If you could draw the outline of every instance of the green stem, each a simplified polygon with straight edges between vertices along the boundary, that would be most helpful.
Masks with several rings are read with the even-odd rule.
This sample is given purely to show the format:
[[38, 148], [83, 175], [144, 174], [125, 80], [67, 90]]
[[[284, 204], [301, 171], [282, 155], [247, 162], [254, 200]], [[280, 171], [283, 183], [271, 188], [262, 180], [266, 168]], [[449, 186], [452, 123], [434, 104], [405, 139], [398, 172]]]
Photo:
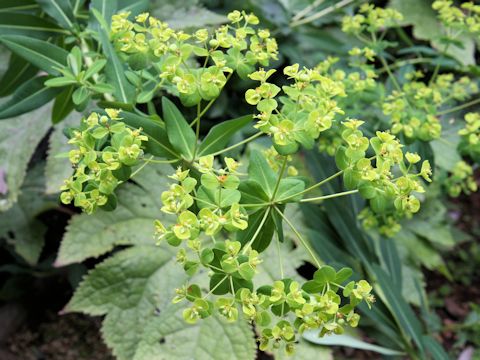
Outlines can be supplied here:
[[259, 234], [270, 212], [271, 208], [269, 206], [265, 212], [265, 213], [259, 225], [251, 239], [243, 249], [242, 252], [242, 254], [246, 254], [246, 253], [253, 243]]
[[293, 225], [287, 217], [285, 217], [283, 213], [276, 207], [274, 207], [275, 209], [295, 234], [299, 240], [305, 248], [316, 264], [319, 269], [323, 266], [308, 243], [301, 235]]
[[260, 132], [259, 132], [247, 138], [240, 142], [226, 148], [222, 150], [215, 152], [209, 155], [211, 155], [216, 156], [231, 150], [242, 145], [247, 143], [257, 138], [263, 134]]
[[145, 162], [148, 163], [165, 164], [170, 164], [174, 163], [179, 162], [179, 159], [167, 160], [154, 160], [152, 155], [149, 159], [141, 159]]
[[474, 105], [480, 103], [480, 98], [479, 98], [477, 99], [476, 99], [458, 106], [454, 107], [450, 109], [438, 112], [437, 115], [444, 115], [458, 111], [459, 111]]
[[358, 193], [358, 189], [354, 190], [352, 190], [328, 195], [311, 198], [301, 199], [300, 202], [308, 202], [324, 200], [334, 198], [352, 194]]
[[321, 181], [313, 185], [302, 191], [287, 197], [288, 198], [281, 199], [281, 201], [284, 201], [304, 194], [318, 187], [319, 187], [328, 182], [343, 174], [344, 170], [342, 170]]
[[201, 103], [200, 101], [197, 105], [196, 129], [195, 132], [196, 138], [194, 146], [193, 155], [193, 159], [195, 159], [196, 154], [198, 146], [199, 139], [200, 133], [200, 125], [201, 113], [200, 109], [201, 107]]
[[288, 156], [284, 156], [283, 159], [282, 165], [280, 170], [278, 176], [275, 186], [274, 190], [270, 199], [271, 202], [273, 202], [278, 191], [279, 186], [285, 170], [288, 158], [286, 157]]

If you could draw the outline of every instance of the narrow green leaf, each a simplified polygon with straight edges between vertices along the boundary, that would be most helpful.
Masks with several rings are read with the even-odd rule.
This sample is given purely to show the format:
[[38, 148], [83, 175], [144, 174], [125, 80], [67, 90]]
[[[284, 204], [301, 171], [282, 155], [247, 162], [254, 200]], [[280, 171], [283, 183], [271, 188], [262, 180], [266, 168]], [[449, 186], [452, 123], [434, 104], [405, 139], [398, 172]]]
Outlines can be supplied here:
[[407, 336], [411, 337], [417, 345], [420, 351], [423, 352], [422, 331], [421, 325], [417, 317], [408, 304], [403, 299], [399, 289], [393, 286], [391, 278], [382, 268], [373, 263], [372, 268], [374, 272], [374, 276], [376, 277], [381, 291], [377, 292], [391, 312], [394, 317], [401, 328], [405, 331]]
[[56, 20], [58, 24], [65, 28], [73, 29], [75, 20], [74, 19], [73, 10], [69, 1], [63, 0], [37, 0], [37, 1], [44, 11], [54, 19]]
[[394, 241], [390, 241], [390, 239], [380, 238], [380, 248], [382, 263], [383, 266], [389, 274], [392, 280], [394, 286], [398, 288], [402, 288], [402, 266], [398, 252]]
[[55, 24], [45, 19], [29, 14], [18, 13], [0, 12], [0, 31], [1, 35], [21, 35], [38, 38], [45, 39], [53, 35], [64, 34], [67, 32], [60, 28]]
[[130, 12], [132, 17], [146, 11], [150, 10], [150, 1], [148, 0], [138, 0], [134, 1], [130, 0], [118, 0], [118, 12]]
[[433, 338], [429, 336], [425, 335], [423, 338], [423, 342], [427, 351], [428, 351], [434, 360], [448, 360], [451, 358], [450, 357], [442, 347], [438, 341], [437, 341]]
[[272, 196], [275, 187], [276, 181], [276, 175], [270, 167], [265, 158], [258, 150], [252, 150], [250, 154], [250, 160], [248, 170], [251, 179], [259, 183], [264, 190], [268, 194], [266, 195]]
[[108, 34], [110, 30], [101, 14], [95, 9], [90, 9], [98, 22], [101, 26], [99, 33], [100, 41], [104, 52], [108, 61], [105, 68], [106, 77], [110, 84], [114, 86], [115, 90], [113, 95], [115, 96], [116, 100], [126, 103], [130, 103], [134, 101], [135, 89], [128, 81], [125, 75], [125, 69], [124, 65], [120, 60], [111, 43]]
[[73, 110], [74, 106], [72, 99], [72, 95], [75, 89], [72, 85], [62, 91], [56, 98], [53, 105], [52, 114], [52, 123], [55, 124], [59, 123], [61, 121]]
[[121, 116], [124, 123], [135, 128], [142, 128], [144, 133], [150, 138], [145, 144], [145, 151], [155, 156], [161, 157], [165, 157], [169, 159], [174, 159], [179, 157], [169, 140], [164, 126], [165, 125], [158, 121], [145, 116], [138, 115], [127, 111], [122, 111]]
[[318, 336], [318, 331], [308, 331], [303, 334], [303, 338], [311, 342], [319, 345], [330, 346], [341, 346], [376, 352], [383, 355], [393, 356], [398, 355], [404, 355], [404, 353], [400, 351], [383, 347], [369, 343], [354, 337], [350, 335], [345, 334], [339, 335], [328, 335], [321, 337]]
[[33, 0], [2, 0], [0, 3], [0, 12], [5, 12], [24, 11], [33, 10], [38, 8], [39, 7], [37, 3]]
[[201, 156], [210, 154], [221, 150], [228, 144], [232, 137], [234, 135], [244, 127], [250, 123], [252, 119], [252, 115], [246, 115], [241, 117], [223, 122], [219, 124], [212, 127], [209, 132], [203, 140], [199, 147], [199, 155]]
[[163, 96], [162, 101], [163, 118], [165, 122], [168, 138], [175, 149], [188, 160], [193, 159], [196, 140], [196, 135], [174, 103], [167, 98]]
[[118, 4], [117, 0], [92, 0], [91, 5], [90, 5], [92, 9], [96, 9], [101, 15], [103, 19], [105, 19], [108, 24], [110, 24], [112, 15], [116, 12], [118, 8]]
[[0, 106], [0, 119], [4, 119], [16, 116], [30, 111], [36, 109], [52, 100], [62, 89], [50, 88], [46, 88], [43, 84], [46, 78], [45, 76], [40, 76], [26, 82], [15, 91], [12, 98], [7, 102]]
[[0, 81], [0, 97], [9, 95], [17, 88], [28, 80], [35, 76], [38, 71], [38, 69], [22, 58], [17, 55], [12, 53], [10, 57], [9, 64], [8, 68]]
[[34, 65], [50, 74], [55, 75], [60, 73], [52, 67], [66, 67], [68, 52], [61, 48], [45, 41], [28, 37], [19, 35], [6, 35], [4, 36], [0, 36], [0, 41], [8, 48], [19, 56], [25, 59]]

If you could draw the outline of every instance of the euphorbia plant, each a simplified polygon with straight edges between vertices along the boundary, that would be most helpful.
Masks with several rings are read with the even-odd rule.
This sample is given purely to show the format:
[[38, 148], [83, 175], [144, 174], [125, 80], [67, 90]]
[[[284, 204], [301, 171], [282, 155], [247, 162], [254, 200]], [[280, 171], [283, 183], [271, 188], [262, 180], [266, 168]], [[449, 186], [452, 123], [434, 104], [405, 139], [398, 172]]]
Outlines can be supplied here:
[[[162, 115], [147, 116], [128, 103], [92, 113], [83, 119], [80, 128], [69, 130], [70, 142], [76, 148], [68, 153], [76, 173], [64, 183], [62, 202], [74, 204], [90, 214], [98, 208], [112, 209], [116, 205], [115, 188], [121, 183], [127, 181], [151, 163], [171, 164], [173, 168], [170, 178], [170, 187], [161, 195], [165, 217], [155, 222], [155, 241], [178, 248], [176, 259], [186, 273], [210, 278], [208, 290], [191, 281], [176, 290], [175, 302], [185, 301], [189, 304], [182, 313], [185, 321], [192, 324], [217, 312], [231, 322], [242, 316], [256, 324], [261, 349], [284, 347], [288, 353], [292, 352], [297, 333], [317, 328], [320, 335], [343, 332], [346, 325], [356, 327], [360, 317], [354, 310], [361, 301], [373, 302], [372, 288], [365, 280], [348, 281], [353, 272], [347, 268], [337, 270], [322, 264], [310, 247], [309, 242], [286, 214], [286, 207], [300, 203], [321, 201], [357, 193], [366, 198], [376, 215], [393, 208], [397, 216], [410, 216], [419, 210], [420, 203], [413, 193], [423, 191], [420, 176], [430, 182], [431, 170], [426, 160], [417, 174], [413, 165], [421, 161], [419, 154], [403, 152], [401, 142], [389, 131], [379, 131], [369, 139], [361, 130], [363, 121], [346, 117], [339, 104], [346, 93], [344, 80], [320, 67], [312, 69], [302, 68], [297, 64], [285, 67], [281, 88], [271, 80], [276, 69], [264, 70], [277, 55], [277, 45], [268, 30], [255, 28], [259, 21], [254, 15], [236, 11], [228, 15], [230, 23], [212, 31], [201, 29], [191, 33], [174, 30], [145, 12], [131, 21], [127, 12], [112, 16], [110, 44], [129, 67], [126, 73], [136, 103], [148, 103], [150, 110], [154, 111], [153, 97], [162, 94]], [[284, 276], [282, 268], [278, 269], [278, 279], [269, 285], [255, 282], [257, 267], [262, 261], [262, 254], [272, 243], [283, 242], [283, 226], [291, 229], [318, 269], [312, 279], [302, 284]], [[216, 124], [203, 139], [200, 134], [201, 120], [234, 74], [256, 82], [245, 93], [246, 102], [256, 107], [256, 113]], [[327, 129], [340, 134], [334, 158], [340, 171], [314, 184], [308, 177], [300, 176], [292, 161], [300, 149], [310, 149], [328, 139], [322, 136]], [[342, 175], [348, 191], [318, 196], [310, 195], [329, 181]], [[230, 145], [233, 134], [251, 124], [255, 130], [251, 137]], [[196, 116], [188, 122], [174, 101], [177, 97], [183, 107], [196, 107]], [[260, 136], [271, 140], [272, 148], [261, 150], [252, 148], [251, 144]], [[48, 80], [51, 87], [72, 77], [64, 70], [62, 80]], [[247, 157], [230, 155], [233, 149], [242, 149]], [[113, 92], [128, 98], [121, 87]], [[100, 15], [96, 13], [98, 20], [107, 28]], [[106, 88], [105, 100], [111, 100]]]

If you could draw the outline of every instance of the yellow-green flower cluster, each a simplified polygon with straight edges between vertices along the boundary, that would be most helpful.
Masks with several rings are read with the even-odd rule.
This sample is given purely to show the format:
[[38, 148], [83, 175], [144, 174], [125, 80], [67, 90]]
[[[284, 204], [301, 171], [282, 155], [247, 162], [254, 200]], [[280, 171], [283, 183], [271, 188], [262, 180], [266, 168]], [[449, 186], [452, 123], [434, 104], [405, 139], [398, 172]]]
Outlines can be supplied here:
[[74, 130], [69, 143], [78, 147], [69, 152], [69, 158], [75, 169], [73, 176], [65, 181], [61, 189], [61, 201], [66, 204], [73, 202], [75, 206], [82, 208], [86, 213], [91, 213], [99, 206], [106, 205], [120, 181], [124, 181], [131, 174], [131, 167], [137, 164], [138, 160], [143, 154], [142, 143], [149, 139], [140, 133], [142, 129], [131, 130], [124, 124], [119, 116], [120, 110], [106, 109], [106, 115], [100, 115], [95, 112], [83, 119], [79, 129]]
[[[421, 193], [425, 191], [418, 178], [422, 177], [425, 181], [430, 181], [431, 169], [428, 161], [423, 162], [419, 173], [411, 173], [412, 168], [422, 160], [417, 153], [409, 153], [403, 154], [402, 146], [397, 138], [388, 132], [377, 131], [376, 136], [369, 139], [363, 135], [359, 128], [364, 122], [356, 120], [350, 120], [344, 123], [345, 129], [341, 135], [345, 145], [338, 148], [336, 156], [337, 166], [344, 171], [344, 183], [348, 189], [358, 189], [361, 195], [369, 201], [369, 207], [363, 210], [361, 217], [364, 221], [364, 225], [368, 228], [377, 227], [383, 234], [391, 236], [400, 229], [397, 220], [403, 217], [410, 217], [420, 209], [420, 202], [414, 193]], [[371, 147], [376, 154], [372, 157], [367, 157], [367, 150]]]
[[[356, 327], [360, 317], [355, 311], [356, 306], [364, 300], [369, 305], [374, 301], [371, 286], [364, 280], [347, 282], [353, 271], [345, 268], [337, 272], [329, 266], [323, 266], [314, 275], [313, 279], [302, 284], [287, 277], [262, 286], [254, 283], [255, 276], [262, 261], [259, 253], [263, 250], [256, 245], [254, 231], [244, 241], [235, 234], [258, 226], [262, 229], [264, 221], [257, 225], [249, 223], [256, 212], [242, 201], [254, 199], [255, 194], [245, 193], [242, 185], [251, 186], [251, 180], [242, 181], [238, 172], [240, 164], [231, 158], [223, 158], [224, 167], [219, 167], [213, 155], [207, 155], [190, 165], [190, 169], [178, 168], [170, 178], [174, 181], [161, 196], [163, 206], [161, 210], [176, 217], [173, 224], [166, 227], [158, 219], [155, 223], [157, 241], [164, 239], [172, 246], [179, 248], [176, 259], [188, 276], [192, 276], [201, 268], [207, 270], [210, 278], [209, 291], [203, 291], [198, 284], [189, 284], [177, 289], [174, 303], [186, 300], [190, 304], [183, 312], [183, 317], [187, 323], [194, 323], [217, 312], [229, 322], [235, 321], [241, 316], [257, 325], [259, 329], [259, 339], [262, 350], [283, 347], [287, 353], [292, 353], [297, 334], [309, 329], [320, 329], [320, 336], [332, 333], [341, 334], [346, 326]], [[272, 148], [267, 151], [267, 157], [273, 167], [280, 167], [277, 161], [278, 153]], [[338, 290], [343, 288], [343, 302]]]
[[473, 176], [473, 168], [469, 164], [464, 161], [460, 161], [456, 163], [449, 177], [445, 181], [445, 185], [450, 196], [455, 197], [459, 196], [462, 192], [466, 194], [469, 194], [478, 190], [478, 185], [475, 180]]
[[459, 135], [461, 135], [461, 140], [459, 146], [459, 150], [462, 155], [466, 155], [471, 157], [476, 162], [480, 163], [480, 113], [469, 113], [465, 115], [465, 127], [459, 131]]
[[[252, 80], [259, 81], [260, 85], [256, 88], [247, 90], [245, 97], [248, 103], [255, 106], [259, 112], [255, 117], [258, 121], [255, 127], [272, 137], [275, 148], [281, 155], [290, 154], [297, 151], [300, 144], [307, 148], [312, 148], [320, 133], [330, 128], [336, 115], [343, 113], [333, 98], [346, 95], [341, 82], [320, 74], [319, 70], [306, 68], [300, 69], [298, 63], [284, 68], [284, 74], [294, 83], [280, 88], [267, 80], [276, 70], [266, 71], [262, 69], [249, 75]], [[276, 97], [282, 89], [284, 94], [280, 99], [283, 105], [279, 107]]]
[[438, 12], [438, 16], [444, 25], [461, 32], [465, 32], [473, 34], [480, 34], [480, 6], [471, 1], [462, 3], [459, 7], [454, 5], [454, 1], [448, 0], [437, 0], [432, 3], [432, 8]]
[[[200, 29], [192, 33], [174, 30], [164, 23], [146, 13], [137, 16], [135, 22], [128, 20], [129, 13], [123, 13], [112, 16], [112, 38], [118, 49], [128, 55], [128, 60], [133, 70], [140, 70], [144, 68], [153, 68], [159, 75], [161, 79], [155, 87], [142, 97], [142, 102], [150, 99], [158, 88], [162, 86], [175, 89], [184, 105], [189, 106], [197, 104], [202, 100], [211, 100], [217, 97], [227, 80], [227, 75], [235, 71], [243, 78], [255, 70], [256, 65], [268, 66], [271, 59], [277, 59], [278, 49], [276, 41], [267, 30], [254, 28], [259, 22], [257, 16], [244, 12], [234, 11], [227, 16], [231, 22], [212, 31]], [[142, 73], [138, 76], [146, 76]]]
[[[436, 77], [435, 81], [431, 85], [419, 80], [414, 82], [412, 79], [413, 74], [410, 74], [409, 79], [402, 87], [402, 91], [394, 90], [391, 95], [387, 96], [383, 105], [383, 114], [390, 116], [392, 124], [392, 133], [396, 134], [403, 133], [409, 141], [419, 139], [423, 141], [430, 141], [439, 138], [441, 134], [441, 125], [437, 115], [441, 107], [454, 101], [461, 101], [466, 99], [472, 94], [478, 91], [478, 86], [467, 77], [462, 77], [458, 79], [454, 78], [453, 74], [442, 74]], [[423, 75], [421, 72], [417, 71], [414, 76], [419, 78]]]
[[345, 16], [342, 21], [342, 31], [353, 34], [359, 35], [365, 31], [373, 33], [393, 26], [397, 26], [399, 21], [400, 21], [404, 18], [401, 13], [391, 8], [384, 8], [376, 7], [371, 4], [364, 4], [359, 8], [359, 13], [352, 16]]

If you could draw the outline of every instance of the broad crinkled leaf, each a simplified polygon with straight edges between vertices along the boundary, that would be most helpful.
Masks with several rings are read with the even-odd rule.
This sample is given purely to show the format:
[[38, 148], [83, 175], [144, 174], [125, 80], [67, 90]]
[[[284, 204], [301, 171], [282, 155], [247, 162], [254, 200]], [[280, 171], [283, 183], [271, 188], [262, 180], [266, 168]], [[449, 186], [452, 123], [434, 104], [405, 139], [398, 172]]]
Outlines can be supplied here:
[[171, 300], [174, 295], [174, 289], [184, 283], [186, 279], [184, 275], [179, 275], [179, 265], [175, 263], [172, 248], [165, 246], [160, 247], [150, 246], [135, 246], [117, 253], [100, 264], [88, 274], [78, 288], [65, 310], [70, 311], [78, 311], [93, 315], [106, 315], [102, 328], [102, 334], [105, 341], [119, 360], [151, 360], [224, 359], [228, 353], [228, 359], [251, 360], [255, 359], [256, 347], [250, 326], [245, 322], [239, 322], [235, 324], [226, 324], [222, 319], [210, 318], [199, 322], [195, 325], [187, 325], [181, 317], [182, 304], [172, 305]]
[[117, 208], [111, 212], [99, 210], [93, 215], [82, 214], [73, 217], [68, 226], [60, 247], [56, 262], [57, 267], [82, 261], [88, 258], [102, 255], [111, 250], [117, 245], [144, 244], [153, 244], [154, 220], [161, 216], [160, 209], [161, 205], [160, 196], [165, 189], [158, 180], [163, 177], [162, 170], [167, 167], [149, 165], [133, 178], [137, 184], [129, 183], [122, 185], [117, 192], [118, 202]]
[[218, 25], [228, 21], [226, 17], [204, 8], [201, 4], [199, 0], [155, 0], [151, 6], [153, 15], [166, 22], [175, 29], [205, 27], [209, 25]]
[[0, 121], [0, 183], [4, 183], [0, 190], [0, 211], [4, 211], [11, 207], [14, 202], [16, 202], [20, 192], [20, 188], [23, 182], [29, 161], [37, 146], [48, 131], [50, 127], [50, 116], [51, 106], [44, 106], [30, 113], [14, 118]]
[[[445, 44], [442, 44], [439, 39], [444, 36], [444, 30], [440, 22], [437, 18], [437, 12], [432, 9], [432, 1], [428, 0], [391, 0], [389, 6], [397, 10], [404, 15], [404, 19], [402, 25], [413, 25], [413, 34], [415, 38], [422, 40], [429, 40], [434, 48], [440, 51], [445, 51]], [[460, 36], [456, 40], [461, 40], [464, 46], [463, 49], [453, 45], [449, 46], [446, 52], [464, 65], [471, 65], [475, 64], [474, 55], [475, 47], [474, 42], [470, 37]]]

